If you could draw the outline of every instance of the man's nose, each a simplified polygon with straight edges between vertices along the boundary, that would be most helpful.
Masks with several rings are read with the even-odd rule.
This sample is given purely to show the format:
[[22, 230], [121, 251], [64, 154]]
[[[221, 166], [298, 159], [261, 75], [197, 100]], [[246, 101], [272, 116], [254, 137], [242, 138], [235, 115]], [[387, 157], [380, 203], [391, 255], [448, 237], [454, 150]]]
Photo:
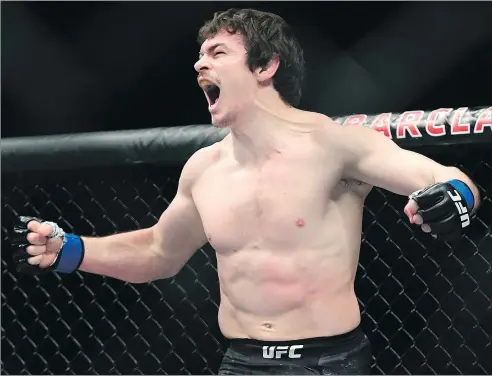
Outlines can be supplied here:
[[209, 65], [207, 61], [207, 60], [202, 57], [195, 63], [194, 68], [198, 73], [201, 71], [210, 69]]

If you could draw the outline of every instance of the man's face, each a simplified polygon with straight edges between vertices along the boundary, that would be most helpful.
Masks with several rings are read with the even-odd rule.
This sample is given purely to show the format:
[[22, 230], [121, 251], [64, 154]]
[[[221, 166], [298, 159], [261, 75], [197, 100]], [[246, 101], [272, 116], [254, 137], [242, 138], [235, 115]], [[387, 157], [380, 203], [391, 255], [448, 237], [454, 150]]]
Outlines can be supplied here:
[[198, 73], [198, 80], [200, 85], [204, 90], [209, 106], [209, 111], [212, 117], [212, 124], [223, 127], [230, 125], [234, 122], [239, 112], [245, 110], [253, 102], [256, 88], [258, 83], [254, 75], [249, 69], [246, 62], [246, 50], [241, 35], [237, 34], [232, 35], [226, 31], [221, 31], [203, 43], [200, 49], [200, 57], [195, 65], [195, 69]]

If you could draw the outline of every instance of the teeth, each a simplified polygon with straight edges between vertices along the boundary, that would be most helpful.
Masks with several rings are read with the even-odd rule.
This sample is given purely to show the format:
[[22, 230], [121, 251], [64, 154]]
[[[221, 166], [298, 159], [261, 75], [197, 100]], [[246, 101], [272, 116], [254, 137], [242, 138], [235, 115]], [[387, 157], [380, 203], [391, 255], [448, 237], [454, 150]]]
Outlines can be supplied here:
[[202, 80], [201, 82], [200, 80], [200, 85], [203, 89], [204, 88], [208, 86], [212, 86], [213, 85], [210, 81], [206, 80]]

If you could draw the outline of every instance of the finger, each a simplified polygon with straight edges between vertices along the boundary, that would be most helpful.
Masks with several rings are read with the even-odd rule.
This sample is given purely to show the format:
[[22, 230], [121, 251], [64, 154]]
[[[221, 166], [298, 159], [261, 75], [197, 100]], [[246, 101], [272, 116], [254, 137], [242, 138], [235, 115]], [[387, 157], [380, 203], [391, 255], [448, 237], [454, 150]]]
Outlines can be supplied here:
[[32, 265], [38, 265], [42, 260], [43, 259], [43, 255], [39, 255], [37, 256], [31, 257], [27, 259], [27, 262]]
[[47, 237], [51, 235], [53, 231], [53, 227], [51, 225], [47, 223], [42, 223], [38, 228], [36, 232], [41, 235]]
[[417, 224], [418, 225], [422, 225], [423, 223], [423, 219], [421, 215], [419, 214], [417, 214], [413, 216], [413, 223]]
[[46, 252], [46, 246], [42, 245], [31, 245], [26, 248], [26, 252], [30, 255], [35, 256], [40, 255]]
[[34, 232], [37, 232], [37, 230], [41, 225], [41, 223], [37, 221], [33, 220], [27, 224], [27, 229]]
[[430, 226], [428, 224], [425, 224], [421, 225], [421, 227], [422, 231], [426, 233], [430, 233], [432, 231]]
[[406, 214], [409, 219], [412, 224], [414, 214], [415, 215], [419, 208], [417, 203], [415, 200], [411, 199], [410, 199], [404, 209], [404, 213]]
[[58, 252], [62, 246], [63, 245], [62, 240], [63, 239], [57, 238], [51, 238], [53, 239], [48, 239], [46, 243], [46, 247], [48, 252]]
[[48, 239], [48, 238], [39, 234], [35, 232], [32, 232], [27, 235], [27, 239], [31, 244], [36, 245], [45, 245]]
[[57, 256], [57, 253], [47, 253], [42, 255], [42, 259], [39, 265], [41, 268], [45, 268], [51, 265], [55, 260]]

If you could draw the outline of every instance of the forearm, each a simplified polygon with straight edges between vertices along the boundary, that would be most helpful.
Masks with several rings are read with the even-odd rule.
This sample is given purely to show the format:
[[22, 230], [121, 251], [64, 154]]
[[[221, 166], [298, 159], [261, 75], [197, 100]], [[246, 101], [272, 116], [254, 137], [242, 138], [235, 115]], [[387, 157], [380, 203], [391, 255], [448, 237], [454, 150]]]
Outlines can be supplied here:
[[[456, 167], [442, 165], [422, 155], [416, 153], [400, 150], [399, 154], [400, 158], [388, 159], [387, 164], [392, 173], [389, 173], [383, 178], [381, 187], [385, 188], [395, 193], [408, 196], [429, 186], [438, 183], [445, 183], [454, 180], [460, 181], [467, 185], [473, 196], [473, 212], [477, 209], [480, 203], [480, 194], [478, 188], [466, 174]], [[406, 173], [399, 172], [404, 170]]]
[[436, 183], [443, 183], [454, 179], [459, 180], [466, 184], [472, 192], [474, 197], [474, 211], [480, 203], [479, 191], [476, 186], [467, 175], [457, 168], [445, 166], [421, 154], [400, 148], [396, 143], [390, 140], [385, 136], [366, 127], [340, 127], [336, 139], [340, 141], [339, 145], [343, 146], [339, 152], [347, 158], [347, 172], [350, 177], [387, 190], [400, 195], [408, 196], [414, 192]]
[[397, 174], [397, 166], [394, 167], [395, 171], [395, 179], [387, 186], [392, 187], [401, 185], [399, 190], [394, 190], [393, 192], [408, 196], [414, 192], [436, 183], [444, 183], [453, 180], [459, 180], [466, 184], [470, 189], [474, 198], [473, 211], [479, 206], [480, 200], [479, 190], [469, 177], [459, 169], [455, 167], [442, 165], [426, 157], [413, 153], [405, 152], [408, 157], [407, 161], [403, 160], [408, 169], [404, 169], [411, 172], [403, 176]]
[[472, 192], [474, 197], [474, 211], [478, 206], [480, 201], [478, 189], [468, 176], [456, 167], [445, 166], [423, 155], [396, 147], [390, 144], [387, 150], [382, 152], [378, 151], [373, 151], [370, 155], [361, 157], [353, 173], [355, 177], [372, 185], [377, 186], [397, 194], [407, 196], [428, 186], [437, 183], [443, 183], [454, 179], [459, 180], [466, 184]]
[[82, 237], [84, 244], [85, 252], [83, 261], [79, 269], [83, 271], [95, 274], [103, 275], [134, 283], [144, 283], [159, 278], [165, 277], [166, 272], [164, 262], [154, 248], [154, 242], [153, 229], [149, 228], [100, 238]]

